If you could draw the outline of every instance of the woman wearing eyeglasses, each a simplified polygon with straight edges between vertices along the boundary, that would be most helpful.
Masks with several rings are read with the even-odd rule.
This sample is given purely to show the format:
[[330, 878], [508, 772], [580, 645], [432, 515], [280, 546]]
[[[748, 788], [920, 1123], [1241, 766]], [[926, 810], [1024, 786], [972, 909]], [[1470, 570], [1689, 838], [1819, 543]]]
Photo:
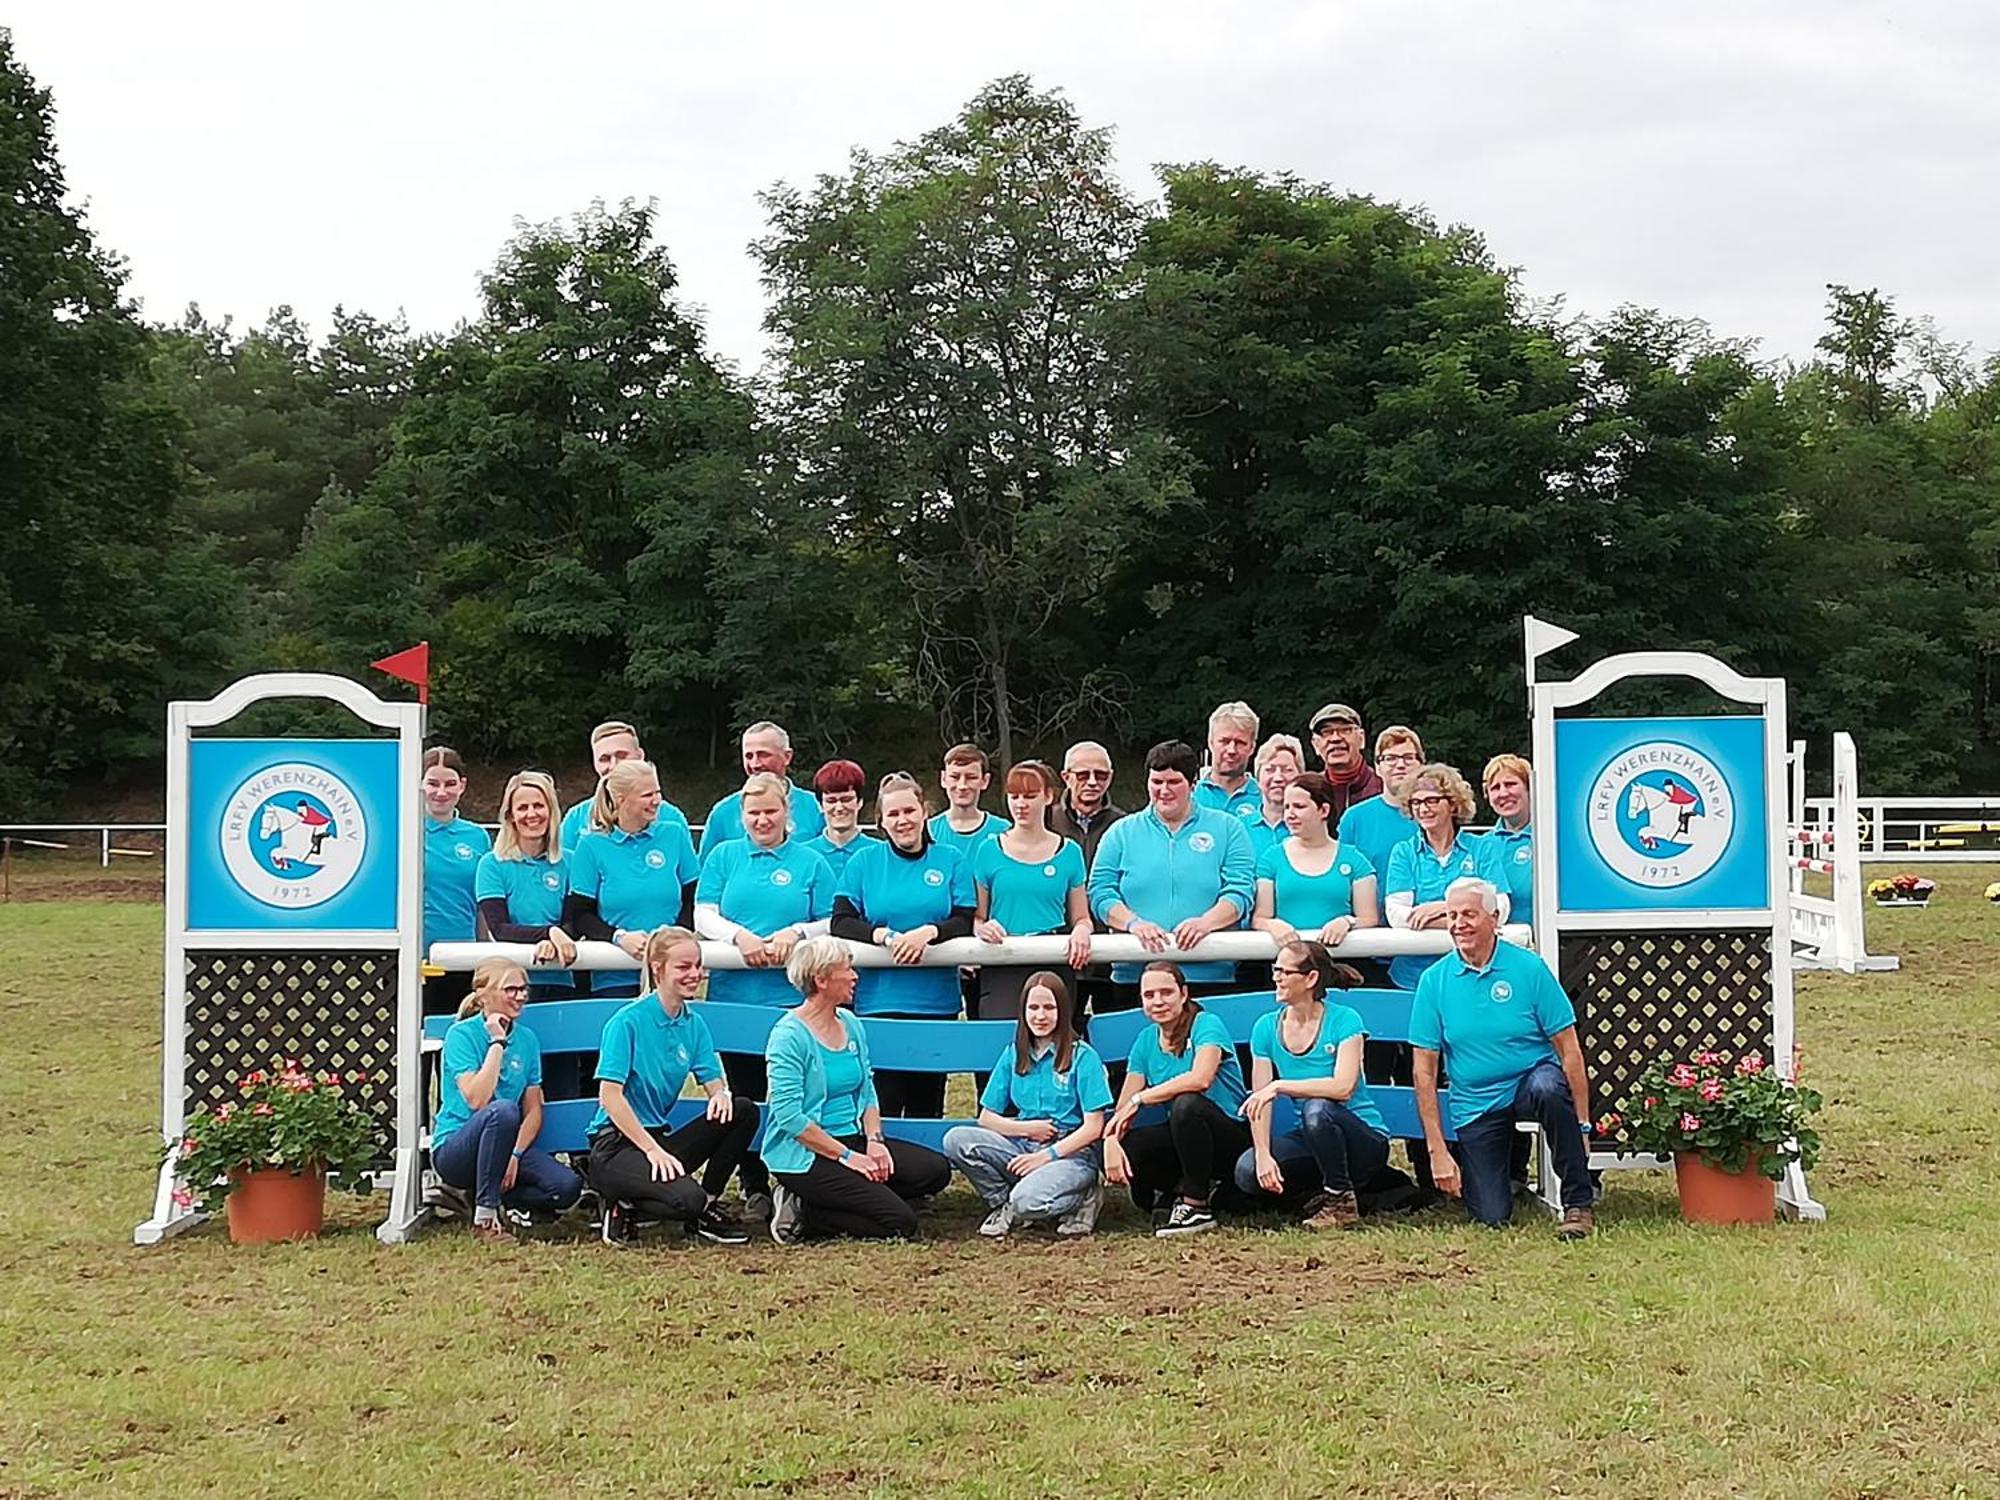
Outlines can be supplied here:
[[866, 846], [868, 836], [862, 831], [859, 821], [865, 785], [865, 773], [859, 763], [843, 759], [828, 761], [813, 776], [812, 789], [825, 820], [825, 829], [820, 835], [807, 841], [805, 846], [820, 855], [832, 870], [837, 886], [854, 854]]
[[499, 1217], [502, 1207], [557, 1214], [575, 1203], [584, 1185], [578, 1175], [535, 1146], [543, 1115], [541, 1052], [533, 1030], [515, 1026], [530, 990], [526, 971], [506, 960], [488, 959], [473, 970], [473, 989], [443, 1041], [440, 1100], [432, 1137], [432, 1164], [443, 1183], [473, 1195], [472, 1231], [476, 1239], [499, 1246], [516, 1242]]
[[[1491, 881], [1499, 892], [1501, 921], [1506, 921], [1509, 905], [1507, 875], [1498, 850], [1487, 840], [1461, 834], [1462, 826], [1473, 818], [1477, 808], [1469, 785], [1455, 767], [1436, 763], [1422, 766], [1410, 779], [1404, 793], [1419, 833], [1397, 845], [1391, 853], [1383, 895], [1390, 927], [1413, 931], [1442, 930], [1446, 924], [1445, 891], [1454, 880], [1473, 876]], [[1400, 988], [1414, 988], [1419, 978], [1437, 959], [1431, 956], [1399, 955], [1390, 964], [1391, 981]]]

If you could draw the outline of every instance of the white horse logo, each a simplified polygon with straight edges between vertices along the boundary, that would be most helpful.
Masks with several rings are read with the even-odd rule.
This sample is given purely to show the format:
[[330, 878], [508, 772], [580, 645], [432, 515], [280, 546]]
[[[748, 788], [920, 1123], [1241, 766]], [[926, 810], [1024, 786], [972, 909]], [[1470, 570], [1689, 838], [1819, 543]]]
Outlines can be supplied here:
[[1694, 794], [1670, 777], [1658, 788], [1634, 780], [1628, 793], [1626, 814], [1629, 819], [1646, 819], [1636, 835], [1642, 847], [1649, 852], [1656, 852], [1663, 843], [1680, 844], [1691, 842], [1690, 820], [1701, 815]]
[[258, 838], [278, 837], [278, 844], [268, 854], [272, 864], [278, 871], [289, 871], [295, 866], [319, 866], [322, 862], [322, 844], [333, 831], [332, 819], [301, 798], [295, 808], [288, 809], [276, 800], [266, 803], [262, 810], [258, 828]]

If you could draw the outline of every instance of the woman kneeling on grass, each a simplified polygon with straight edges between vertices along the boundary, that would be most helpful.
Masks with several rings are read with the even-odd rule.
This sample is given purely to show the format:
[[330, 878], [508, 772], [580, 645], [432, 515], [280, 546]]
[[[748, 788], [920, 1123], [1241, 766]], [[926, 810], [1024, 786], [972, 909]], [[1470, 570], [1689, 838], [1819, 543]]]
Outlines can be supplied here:
[[857, 977], [845, 943], [833, 938], [808, 938], [793, 947], [785, 972], [803, 1001], [776, 1021], [767, 1044], [767, 1126], [761, 1154], [775, 1181], [771, 1235], [778, 1244], [792, 1245], [806, 1237], [915, 1238], [918, 1216], [908, 1200], [934, 1195], [948, 1184], [951, 1166], [940, 1154], [915, 1144], [885, 1141], [863, 1021], [842, 1008], [852, 1003]]
[[[1350, 987], [1361, 978], [1353, 969], [1335, 963], [1319, 942], [1293, 940], [1279, 949], [1273, 973], [1280, 1009], [1260, 1016], [1251, 1031], [1252, 1089], [1242, 1108], [1250, 1123], [1254, 1146], [1237, 1160], [1234, 1179], [1242, 1193], [1295, 1197], [1301, 1188], [1316, 1184], [1318, 1189], [1305, 1205], [1303, 1225], [1312, 1229], [1359, 1227], [1356, 1189], [1386, 1167], [1390, 1145], [1386, 1126], [1361, 1074], [1365, 1035], [1359, 1013], [1328, 998], [1329, 983]], [[1297, 1126], [1273, 1140], [1273, 1105], [1280, 1096], [1296, 1100]]]
[[[1175, 962], [1148, 963], [1139, 980], [1140, 1004], [1150, 1024], [1134, 1042], [1121, 1094], [1106, 1131], [1105, 1176], [1114, 1184], [1129, 1185], [1135, 1205], [1148, 1212], [1165, 1196], [1174, 1195], [1172, 1206], [1155, 1230], [1162, 1237], [1206, 1231], [1217, 1223], [1209, 1204], [1213, 1187], [1251, 1143], [1250, 1131], [1238, 1115], [1246, 1093], [1236, 1052], [1224, 1023], [1191, 999], [1183, 972]], [[1155, 1118], [1139, 1124], [1141, 1111], [1150, 1109]]]
[[451, 1188], [473, 1193], [472, 1228], [475, 1237], [492, 1245], [516, 1242], [500, 1219], [501, 1206], [526, 1212], [559, 1213], [575, 1203], [584, 1185], [574, 1172], [534, 1145], [543, 1121], [541, 1052], [533, 1030], [515, 1026], [530, 989], [526, 972], [508, 960], [487, 959], [474, 970], [471, 991], [443, 1042], [441, 1100], [433, 1128], [432, 1163], [440, 1179]]
[[[588, 1129], [590, 1182], [605, 1202], [604, 1239], [615, 1244], [630, 1238], [631, 1215], [681, 1221], [690, 1236], [716, 1243], [747, 1243], [748, 1236], [718, 1205], [719, 1196], [748, 1149], [759, 1119], [756, 1103], [732, 1097], [706, 1022], [691, 1004], [705, 977], [699, 938], [685, 928], [668, 925], [650, 934], [643, 951], [643, 973], [649, 990], [611, 1015], [603, 1030], [598, 1059], [599, 1107]], [[690, 1073], [708, 1095], [703, 1114], [675, 1130], [670, 1116]], [[689, 1173], [698, 1166], [704, 1169], [699, 1184]]]
[[1016, 1223], [1056, 1220], [1059, 1235], [1081, 1236], [1093, 1231], [1102, 1203], [1100, 1139], [1111, 1097], [1103, 1063], [1093, 1049], [1074, 1035], [1070, 998], [1062, 980], [1050, 971], [1032, 973], [1023, 984], [1015, 1040], [999, 1057], [982, 1095], [978, 1125], [954, 1127], [944, 1138], [945, 1154], [965, 1175], [991, 1210], [978, 1233], [991, 1238], [1004, 1237]]

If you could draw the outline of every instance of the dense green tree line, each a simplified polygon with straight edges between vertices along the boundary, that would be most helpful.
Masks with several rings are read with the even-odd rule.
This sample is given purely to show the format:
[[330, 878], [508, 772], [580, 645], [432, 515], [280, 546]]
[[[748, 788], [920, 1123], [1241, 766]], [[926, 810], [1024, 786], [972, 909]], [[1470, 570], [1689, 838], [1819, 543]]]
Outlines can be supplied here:
[[726, 761], [733, 728], [770, 714], [820, 751], [890, 752], [970, 736], [1014, 757], [1087, 731], [1127, 744], [1196, 731], [1215, 700], [1241, 695], [1289, 727], [1331, 696], [1422, 727], [1435, 749], [1466, 762], [1525, 739], [1517, 619], [1532, 610], [1584, 632], [1591, 650], [1686, 645], [1792, 679], [1797, 732], [1855, 731], [1872, 787], [1939, 791], [2000, 780], [1994, 665], [2000, 641], [2000, 365], [1979, 363], [1876, 292], [1829, 288], [1827, 333], [1810, 362], [1774, 368], [1691, 320], [1633, 307], [1585, 320], [1529, 303], [1474, 233], [1358, 193], [1205, 163], [1165, 168], [1159, 204], [1136, 203], [1111, 172], [1109, 135], [1024, 78], [999, 79], [940, 128], [807, 185], [773, 188], [756, 254], [768, 290], [772, 360], [755, 382], [715, 361], [685, 306], [654, 210], [632, 202], [518, 230], [485, 278], [478, 316], [439, 334], [342, 311], [317, 339], [285, 308], [249, 331], [201, 317], [149, 328], [121, 298], [121, 268], [67, 203], [49, 107], [0, 37], [0, 497], [10, 540], [0, 572], [0, 815], [21, 815], [74, 781], [149, 774], [165, 697], [209, 691], [243, 670], [297, 666], [349, 672], [422, 637], [434, 643], [434, 731], [478, 756], [572, 761], [581, 726], [612, 713], [638, 714], [672, 757]]

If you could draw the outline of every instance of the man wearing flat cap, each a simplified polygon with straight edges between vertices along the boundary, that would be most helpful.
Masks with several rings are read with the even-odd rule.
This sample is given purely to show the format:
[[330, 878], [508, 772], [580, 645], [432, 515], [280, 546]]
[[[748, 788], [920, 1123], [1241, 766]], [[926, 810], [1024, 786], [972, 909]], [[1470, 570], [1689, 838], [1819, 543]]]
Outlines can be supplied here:
[[1383, 783], [1366, 756], [1366, 735], [1361, 716], [1349, 705], [1336, 702], [1319, 707], [1309, 722], [1310, 735], [1334, 798], [1330, 816], [1334, 822], [1351, 806], [1383, 792]]

